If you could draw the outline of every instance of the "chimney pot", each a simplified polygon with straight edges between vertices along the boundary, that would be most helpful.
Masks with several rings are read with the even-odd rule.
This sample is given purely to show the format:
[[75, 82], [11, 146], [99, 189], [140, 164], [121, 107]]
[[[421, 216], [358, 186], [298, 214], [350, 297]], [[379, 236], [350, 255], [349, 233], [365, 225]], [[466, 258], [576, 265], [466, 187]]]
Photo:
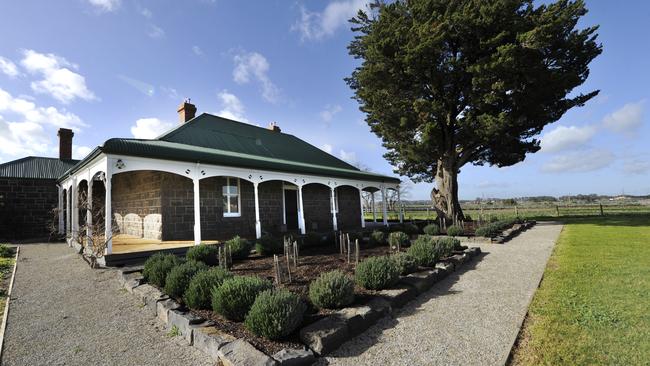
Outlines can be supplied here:
[[72, 141], [74, 134], [72, 130], [64, 128], [59, 128], [57, 135], [59, 138], [59, 159], [64, 160], [68, 160], [72, 158]]
[[195, 105], [191, 103], [190, 104], [190, 99], [186, 99], [179, 107], [177, 111], [179, 115], [179, 120], [181, 124], [182, 124], [194, 118], [196, 114], [197, 109]]
[[274, 132], [281, 132], [281, 130], [279, 126], [274, 122], [271, 122], [269, 125], [268, 129]]

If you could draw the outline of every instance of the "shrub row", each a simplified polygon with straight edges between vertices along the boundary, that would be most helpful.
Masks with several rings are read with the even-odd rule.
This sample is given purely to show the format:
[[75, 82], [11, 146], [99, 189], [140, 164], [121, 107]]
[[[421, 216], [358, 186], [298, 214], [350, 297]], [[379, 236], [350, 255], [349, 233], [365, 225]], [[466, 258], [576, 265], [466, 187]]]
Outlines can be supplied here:
[[417, 240], [414, 241], [408, 249], [407, 252], [415, 261], [420, 266], [432, 267], [441, 258], [450, 256], [453, 250], [460, 247], [460, 241], [454, 238], [448, 237], [441, 237], [437, 238], [429, 235], [420, 235]]
[[498, 236], [502, 231], [516, 223], [518, 223], [521, 221], [517, 218], [513, 219], [510, 219], [498, 221], [482, 226], [476, 229], [475, 234], [476, 236], [480, 236], [492, 238]]

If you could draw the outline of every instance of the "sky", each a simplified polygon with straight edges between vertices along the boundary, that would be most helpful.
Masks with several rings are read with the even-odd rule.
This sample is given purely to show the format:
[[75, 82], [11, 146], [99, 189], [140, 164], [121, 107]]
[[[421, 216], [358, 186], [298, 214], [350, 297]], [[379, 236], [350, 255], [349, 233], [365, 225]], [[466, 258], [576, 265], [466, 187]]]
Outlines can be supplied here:
[[[80, 158], [111, 137], [152, 138], [179, 123], [176, 111], [183, 98], [190, 98], [198, 110], [262, 126], [275, 122], [286, 131], [344, 160], [377, 173], [393, 175], [393, 168], [386, 161], [380, 139], [370, 132], [345, 80], [358, 63], [346, 51], [353, 34], [347, 21], [367, 0], [302, 1], [149, 0], [89, 0], [43, 1], [24, 0], [2, 3], [0, 20], [0, 163], [30, 155], [58, 156], [57, 130], [60, 126], [74, 129], [73, 157]], [[600, 89], [600, 95], [582, 107], [567, 112], [558, 122], [546, 126], [541, 135], [542, 151], [528, 156], [524, 162], [505, 168], [464, 166], [459, 177], [461, 199], [579, 194], [650, 194], [650, 128], [647, 123], [650, 88], [648, 25], [650, 21], [650, 1], [627, 1], [623, 7], [618, 2], [587, 0], [588, 13], [581, 22], [581, 26], [600, 24], [599, 38], [604, 53], [592, 62], [590, 78], [576, 92]], [[409, 192], [406, 199], [428, 199], [433, 184], [412, 184], [404, 177]]]

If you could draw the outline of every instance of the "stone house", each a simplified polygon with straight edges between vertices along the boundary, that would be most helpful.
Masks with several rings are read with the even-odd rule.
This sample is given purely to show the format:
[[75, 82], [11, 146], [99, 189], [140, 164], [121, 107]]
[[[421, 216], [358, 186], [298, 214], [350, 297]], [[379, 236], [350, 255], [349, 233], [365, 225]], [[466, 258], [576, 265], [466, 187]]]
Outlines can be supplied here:
[[[263, 128], [205, 113], [195, 117], [196, 107], [186, 101], [178, 108], [180, 125], [155, 139], [110, 138], [58, 179], [61, 188], [59, 194], [59, 230], [74, 239], [83, 223], [90, 224], [98, 211], [112, 219], [101, 223], [108, 239], [106, 254], [118, 253], [128, 243], [147, 244], [146, 250], [166, 248], [165, 244], [192, 245], [203, 242], [229, 239], [236, 235], [257, 239], [264, 233], [279, 234], [287, 232], [329, 231], [364, 227], [361, 191], [385, 193], [386, 189], [397, 189], [400, 179], [362, 171], [290, 134], [283, 133], [276, 124]], [[88, 199], [87, 213], [79, 209], [79, 198]]]
[[51, 224], [53, 217], [53, 211], [57, 206], [57, 179], [79, 161], [71, 159], [73, 131], [69, 129], [62, 128], [58, 130], [59, 142], [59, 158], [39, 157], [31, 156], [0, 164], [0, 241], [8, 241], [48, 239], [51, 233]]

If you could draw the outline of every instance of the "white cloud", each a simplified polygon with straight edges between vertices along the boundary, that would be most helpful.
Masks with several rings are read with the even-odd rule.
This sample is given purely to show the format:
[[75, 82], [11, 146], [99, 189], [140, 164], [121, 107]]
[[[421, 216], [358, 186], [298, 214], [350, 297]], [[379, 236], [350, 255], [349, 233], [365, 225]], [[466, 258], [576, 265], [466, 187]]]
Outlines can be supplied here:
[[130, 130], [132, 134], [135, 138], [144, 139], [151, 139], [155, 138], [159, 136], [173, 127], [173, 123], [162, 121], [157, 118], [142, 118], [137, 120]]
[[130, 77], [122, 75], [117, 75], [118, 78], [126, 83], [138, 91], [146, 95], [152, 97], [155, 93], [155, 87], [150, 84], [140, 80], [134, 79]]
[[368, 0], [343, 0], [330, 2], [322, 12], [310, 12], [301, 5], [301, 18], [293, 25], [291, 29], [300, 33], [302, 41], [307, 40], [319, 40], [332, 35], [340, 28], [346, 25], [349, 19], [355, 16], [360, 9], [365, 9], [369, 2]]
[[148, 27], [147, 31], [147, 35], [152, 38], [157, 39], [161, 38], [165, 36], [165, 31], [161, 28], [160, 27], [153, 24], [149, 24]]
[[115, 11], [120, 7], [121, 1], [122, 0], [88, 0], [89, 3], [95, 7], [98, 11], [103, 12], [111, 12]]
[[93, 100], [97, 99], [93, 92], [88, 89], [86, 85], [85, 78], [81, 75], [70, 70], [69, 67], [77, 70], [78, 66], [70, 63], [62, 57], [52, 54], [42, 54], [32, 50], [23, 50], [24, 57], [21, 61], [21, 65], [31, 74], [40, 74], [44, 79], [31, 82], [31, 87], [35, 92], [48, 94], [59, 101], [66, 104], [78, 98], [86, 100]]
[[195, 45], [193, 47], [192, 45], [192, 50], [195, 55], [200, 56], [204, 55], [204, 54], [202, 50], [199, 46]]
[[622, 108], [604, 117], [603, 121], [603, 125], [607, 128], [616, 132], [631, 133], [641, 126], [643, 119], [644, 106], [645, 102], [644, 100], [638, 102], [625, 104]]
[[333, 150], [333, 146], [331, 144], [327, 144], [327, 143], [322, 145], [321, 149], [329, 154], [331, 154]]
[[245, 84], [250, 82], [252, 78], [258, 81], [261, 85], [263, 98], [272, 103], [278, 102], [279, 94], [279, 90], [268, 76], [268, 73], [270, 66], [266, 58], [262, 55], [256, 52], [246, 53], [248, 52], [240, 52], [234, 56], [235, 67], [233, 71], [233, 80], [239, 84]]
[[17, 66], [10, 60], [1, 56], [0, 57], [0, 72], [1, 72], [8, 76], [13, 78], [17, 76], [21, 73], [18, 70]]
[[31, 101], [21, 97], [14, 97], [0, 87], [0, 154], [14, 157], [28, 155], [47, 154], [50, 150], [49, 145], [55, 138], [56, 128], [64, 127], [76, 129], [86, 126], [79, 117], [69, 112], [52, 107], [39, 107]]
[[92, 152], [93, 148], [86, 146], [73, 145], [72, 148], [72, 158], [75, 159], [82, 159], [87, 156], [90, 152]]
[[578, 148], [581, 147], [590, 141], [597, 131], [596, 127], [590, 126], [579, 127], [573, 126], [557, 126], [556, 128], [543, 135], [541, 139], [541, 152], [549, 152], [549, 153]]
[[320, 116], [324, 122], [330, 122], [336, 114], [338, 114], [342, 109], [343, 108], [339, 105], [327, 105], [324, 110], [320, 112]]
[[340, 158], [350, 164], [356, 164], [358, 161], [355, 152], [348, 152], [342, 149], [340, 151]]
[[161, 85], [160, 89], [162, 92], [170, 98], [173, 99], [179, 99], [180, 94], [178, 92], [175, 88], [162, 86]]
[[243, 104], [238, 97], [233, 94], [228, 92], [227, 90], [222, 90], [218, 95], [222, 109], [216, 114], [225, 118], [234, 120], [242, 122], [249, 122], [245, 116], [245, 109]]
[[607, 167], [615, 160], [615, 156], [611, 151], [602, 149], [589, 149], [591, 150], [577, 152], [573, 152], [562, 155], [556, 156], [542, 166], [541, 170], [544, 172], [554, 173], [587, 172], [598, 170]]
[[147, 8], [142, 8], [140, 11], [141, 15], [142, 15], [146, 18], [151, 19], [153, 15], [151, 11]]
[[634, 159], [629, 159], [623, 163], [623, 172], [630, 174], [644, 174], [650, 172], [650, 161], [636, 158]]

